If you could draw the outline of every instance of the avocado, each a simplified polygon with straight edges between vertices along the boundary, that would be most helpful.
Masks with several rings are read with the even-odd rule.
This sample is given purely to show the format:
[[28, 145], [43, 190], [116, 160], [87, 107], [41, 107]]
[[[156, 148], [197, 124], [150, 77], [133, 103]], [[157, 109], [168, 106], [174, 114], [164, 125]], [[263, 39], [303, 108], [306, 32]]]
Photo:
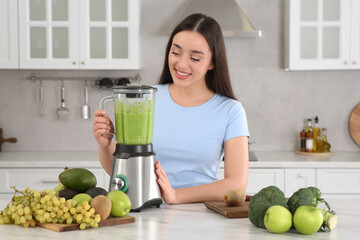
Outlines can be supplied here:
[[67, 189], [61, 190], [59, 192], [59, 197], [64, 197], [66, 200], [71, 199], [76, 195], [80, 193], [79, 192], [75, 190], [68, 188]]
[[97, 182], [95, 175], [90, 171], [86, 169], [82, 168], [73, 168], [64, 171], [60, 173], [59, 178], [60, 182], [68, 188], [74, 189], [80, 193], [84, 192], [88, 189], [96, 186]]
[[102, 195], [107, 196], [108, 192], [104, 189], [100, 187], [92, 187], [94, 188], [89, 188], [85, 193], [89, 195], [93, 198], [99, 195]]

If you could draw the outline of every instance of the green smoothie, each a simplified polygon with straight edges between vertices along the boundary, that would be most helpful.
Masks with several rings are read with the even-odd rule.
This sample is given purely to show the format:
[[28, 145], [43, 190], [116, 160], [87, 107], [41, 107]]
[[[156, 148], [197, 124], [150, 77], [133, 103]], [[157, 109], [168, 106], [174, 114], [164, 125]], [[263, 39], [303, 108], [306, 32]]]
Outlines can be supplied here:
[[137, 102], [125, 104], [119, 102], [115, 104], [115, 117], [116, 135], [116, 139], [119, 144], [132, 145], [141, 145], [150, 144], [152, 141], [153, 130], [154, 108], [154, 102], [150, 100], [146, 100]]

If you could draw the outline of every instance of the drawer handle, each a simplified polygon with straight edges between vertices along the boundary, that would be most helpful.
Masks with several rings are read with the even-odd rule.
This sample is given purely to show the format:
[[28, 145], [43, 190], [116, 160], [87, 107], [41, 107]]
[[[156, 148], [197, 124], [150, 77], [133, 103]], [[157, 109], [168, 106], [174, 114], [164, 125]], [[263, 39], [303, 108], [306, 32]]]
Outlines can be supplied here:
[[55, 183], [59, 183], [59, 181], [53, 180], [42, 180], [42, 183], [46, 184]]
[[303, 175], [302, 173], [298, 173], [297, 177], [298, 176], [300, 179], [301, 177], [302, 179]]

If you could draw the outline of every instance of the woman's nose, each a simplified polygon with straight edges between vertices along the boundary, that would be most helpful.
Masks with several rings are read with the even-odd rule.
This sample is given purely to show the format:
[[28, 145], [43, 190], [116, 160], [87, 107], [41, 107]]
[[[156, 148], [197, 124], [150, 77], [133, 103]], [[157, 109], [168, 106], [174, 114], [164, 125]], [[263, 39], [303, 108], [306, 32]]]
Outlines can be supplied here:
[[182, 55], [179, 59], [178, 64], [177, 62], [178, 68], [185, 69], [188, 65], [188, 58], [184, 55]]

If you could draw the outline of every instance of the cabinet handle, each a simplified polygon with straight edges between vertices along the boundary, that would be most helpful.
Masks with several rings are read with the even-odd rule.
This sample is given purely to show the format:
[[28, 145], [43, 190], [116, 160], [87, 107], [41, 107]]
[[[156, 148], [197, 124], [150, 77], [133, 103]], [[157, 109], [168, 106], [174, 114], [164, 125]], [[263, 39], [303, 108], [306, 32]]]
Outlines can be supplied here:
[[80, 63], [83, 65], [86, 63], [83, 61]]
[[76, 65], [76, 62], [74, 61], [71, 63], [74, 65]]
[[357, 63], [357, 61], [352, 61], [352, 64], [356, 65]]
[[344, 64], [347, 65], [348, 65], [348, 61], [344, 61]]
[[42, 183], [48, 184], [53, 183], [59, 183], [59, 181], [55, 180], [42, 180]]
[[303, 174], [302, 173], [298, 173], [297, 176], [297, 177], [302, 178], [303, 176]]

